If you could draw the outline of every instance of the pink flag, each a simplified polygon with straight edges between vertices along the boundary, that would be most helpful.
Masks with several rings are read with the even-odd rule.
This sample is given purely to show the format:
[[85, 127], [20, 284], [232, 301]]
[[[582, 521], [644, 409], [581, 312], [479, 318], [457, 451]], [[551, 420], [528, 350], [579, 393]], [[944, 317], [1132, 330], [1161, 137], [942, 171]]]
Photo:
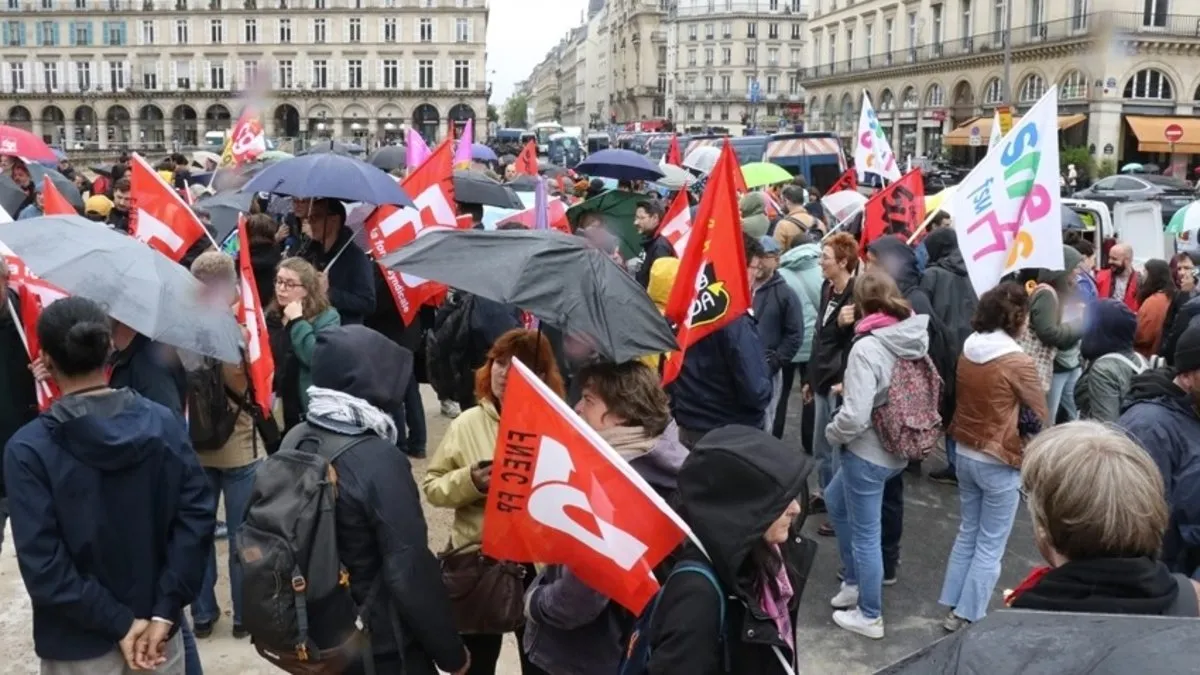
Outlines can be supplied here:
[[414, 169], [424, 163], [432, 153], [420, 133], [409, 127], [406, 136], [406, 165], [410, 170]]
[[454, 160], [454, 165], [455, 169], [468, 169], [472, 160], [473, 136], [473, 119], [468, 119], [462, 133], [459, 138]]

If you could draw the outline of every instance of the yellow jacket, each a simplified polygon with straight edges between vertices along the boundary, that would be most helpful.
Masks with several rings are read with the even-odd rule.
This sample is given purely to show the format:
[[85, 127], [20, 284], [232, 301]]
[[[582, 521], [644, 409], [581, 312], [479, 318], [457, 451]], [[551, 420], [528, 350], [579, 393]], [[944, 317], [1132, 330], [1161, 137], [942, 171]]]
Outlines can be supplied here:
[[[664, 312], [679, 269], [680, 259], [672, 257], [663, 257], [654, 261], [650, 273], [650, 279], [647, 290], [650, 297], [660, 312]], [[666, 354], [648, 354], [637, 359], [657, 372], [660, 372], [660, 363], [665, 360]]]
[[[465, 411], [450, 424], [430, 463], [422, 482], [423, 493], [432, 506], [455, 509], [450, 545], [453, 550], [466, 546], [476, 549], [481, 542], [486, 496], [475, 487], [470, 472], [479, 462], [493, 459], [498, 434], [499, 416], [493, 405], [486, 401]], [[435, 542], [434, 546], [440, 550], [441, 543]]]

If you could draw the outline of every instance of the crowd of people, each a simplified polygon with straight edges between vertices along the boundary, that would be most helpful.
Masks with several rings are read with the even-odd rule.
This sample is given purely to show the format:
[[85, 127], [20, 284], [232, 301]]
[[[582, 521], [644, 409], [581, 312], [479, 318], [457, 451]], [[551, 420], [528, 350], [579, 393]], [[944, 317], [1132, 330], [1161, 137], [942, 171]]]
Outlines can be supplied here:
[[[1063, 270], [1027, 270], [976, 297], [949, 217], [939, 216], [916, 246], [889, 234], [862, 248], [856, 236], [828, 225], [817, 191], [800, 180], [742, 196], [743, 239], [753, 310], [689, 347], [677, 380], [661, 387], [665, 354], [617, 364], [572, 351], [552, 326], [532, 329], [522, 309], [458, 290], [407, 325], [390, 299], [382, 272], [356, 243], [341, 201], [297, 199], [281, 219], [258, 211], [247, 220], [251, 260], [276, 362], [274, 419], [254, 412], [246, 364], [220, 364], [159, 344], [108, 318], [95, 302], [71, 297], [46, 306], [36, 329], [41, 354], [27, 358], [11, 314], [0, 312], [0, 424], [5, 512], [34, 614], [33, 637], [43, 673], [204, 672], [196, 641], [210, 636], [228, 601], [234, 638], [247, 638], [261, 590], [248, 587], [243, 573], [264, 551], [239, 549], [265, 459], [314, 434], [348, 441], [328, 462], [336, 479], [336, 554], [371, 641], [341, 672], [495, 674], [504, 634], [517, 634], [523, 673], [790, 673], [798, 659], [796, 612], [810, 574], [837, 574], [843, 583], [829, 602], [836, 625], [866, 638], [884, 639], [885, 588], [901, 582], [905, 474], [922, 474], [922, 457], [899, 453], [883, 408], [932, 390], [947, 466], [928, 471], [928, 479], [958, 486], [959, 526], [938, 599], [948, 633], [981, 621], [993, 606], [1004, 553], [1022, 501], [1033, 519], [1035, 541], [1048, 567], [1008, 598], [1010, 606], [1051, 611], [1197, 616], [1200, 558], [1200, 299], [1197, 254], [1136, 264], [1128, 245], [1067, 236]], [[663, 587], [644, 623], [561, 565], [539, 566], [488, 559], [480, 552], [506, 385], [515, 358], [527, 365], [676, 510], [696, 535], [656, 570]], [[601, 221], [581, 221], [577, 234], [613, 256], [663, 310], [680, 265], [662, 233], [663, 202], [646, 194], [633, 215], [641, 253], [626, 261]], [[233, 311], [239, 297], [234, 258], [210, 248], [184, 260], [214, 302]], [[117, 162], [108, 185], [88, 184], [87, 216], [128, 232], [129, 184]], [[230, 426], [219, 438], [200, 440], [184, 414], [199, 407], [197, 381], [216, 371]], [[450, 426], [435, 448], [429, 448], [419, 382], [432, 383]], [[817, 534], [835, 540], [839, 569], [814, 569], [815, 542], [799, 534], [808, 517], [824, 513]], [[454, 513], [449, 541], [430, 551], [420, 497]], [[215, 535], [228, 531], [230, 598], [218, 597]], [[39, 415], [34, 380], [52, 381], [63, 395]], [[646, 661], [629, 670], [633, 626], [645, 626]], [[14, 165], [10, 174], [37, 210], [37, 188]], [[916, 550], [903, 558], [941, 565], [933, 551]], [[410, 461], [429, 452], [428, 470], [414, 477]]]

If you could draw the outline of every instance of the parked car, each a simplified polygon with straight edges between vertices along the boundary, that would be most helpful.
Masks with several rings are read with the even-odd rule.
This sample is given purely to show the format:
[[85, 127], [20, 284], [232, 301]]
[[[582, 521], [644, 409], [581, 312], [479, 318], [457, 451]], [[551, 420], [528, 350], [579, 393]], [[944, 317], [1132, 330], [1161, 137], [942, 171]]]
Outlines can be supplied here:
[[1172, 216], [1179, 210], [1197, 199], [1194, 189], [1183, 180], [1167, 176], [1147, 174], [1122, 174], [1101, 179], [1087, 188], [1074, 193], [1073, 198], [1100, 201], [1111, 207], [1120, 202], [1135, 201], [1157, 201], [1161, 204], [1164, 223], [1169, 222]]

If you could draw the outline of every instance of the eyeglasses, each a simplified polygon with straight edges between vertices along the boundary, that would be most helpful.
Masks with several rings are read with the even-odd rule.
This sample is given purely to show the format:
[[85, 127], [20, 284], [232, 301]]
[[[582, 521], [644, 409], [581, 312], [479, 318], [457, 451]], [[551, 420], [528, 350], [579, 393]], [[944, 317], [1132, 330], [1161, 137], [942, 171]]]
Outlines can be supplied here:
[[274, 284], [276, 288], [281, 288], [289, 290], [292, 290], [303, 287], [303, 283], [288, 280], [280, 278], [276, 278]]

